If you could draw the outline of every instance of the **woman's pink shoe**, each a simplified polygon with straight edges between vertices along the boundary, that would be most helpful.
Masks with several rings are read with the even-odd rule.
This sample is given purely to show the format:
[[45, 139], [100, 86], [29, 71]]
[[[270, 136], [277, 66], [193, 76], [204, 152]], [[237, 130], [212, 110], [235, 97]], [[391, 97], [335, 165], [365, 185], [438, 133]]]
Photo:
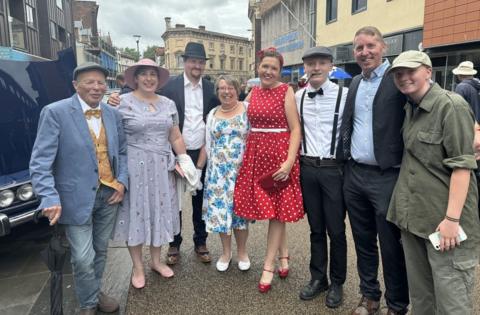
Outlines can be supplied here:
[[136, 276], [134, 270], [135, 269], [132, 269], [131, 282], [132, 286], [136, 289], [141, 289], [145, 287], [145, 276]]

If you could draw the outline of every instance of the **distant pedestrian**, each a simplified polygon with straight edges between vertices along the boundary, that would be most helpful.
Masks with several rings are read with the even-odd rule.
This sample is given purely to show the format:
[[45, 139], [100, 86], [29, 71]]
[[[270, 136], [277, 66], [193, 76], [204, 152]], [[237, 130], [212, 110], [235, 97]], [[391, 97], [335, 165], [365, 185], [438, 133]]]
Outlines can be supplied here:
[[206, 125], [206, 149], [208, 160], [204, 185], [203, 218], [205, 222], [207, 232], [220, 234], [223, 252], [216, 264], [217, 271], [226, 271], [232, 259], [231, 235], [233, 230], [236, 239], [238, 264], [239, 269], [243, 271], [250, 269], [250, 262], [246, 248], [246, 243], [248, 235], [248, 221], [235, 215], [233, 197], [236, 179], [243, 157], [246, 139], [249, 127], [245, 105], [238, 100], [240, 85], [232, 76], [222, 75], [217, 79], [215, 91], [221, 103], [209, 113]]
[[80, 315], [96, 314], [97, 309], [103, 312], [115, 312], [119, 307], [119, 303], [101, 291], [102, 277], [106, 262], [108, 245], [119, 203], [123, 200], [125, 189], [128, 185], [127, 156], [127, 147], [120, 112], [101, 102], [107, 87], [106, 78], [109, 72], [100, 65], [90, 62], [79, 65], [73, 72], [73, 84], [77, 93], [71, 97], [48, 105], [41, 112], [37, 136], [33, 149], [30, 164], [30, 170], [33, 186], [41, 201], [39, 208], [50, 221], [51, 226], [57, 223], [64, 225], [71, 252], [75, 289], [80, 306]]
[[149, 59], [143, 59], [128, 68], [125, 74], [125, 78], [128, 85], [134, 88], [133, 92], [122, 95], [118, 110], [122, 115], [128, 146], [129, 186], [123, 202], [119, 210], [113, 235], [114, 240], [126, 242], [133, 264], [131, 282], [134, 288], [143, 288], [145, 284], [145, 276], [142, 249], [143, 245], [150, 246], [150, 268], [165, 278], [171, 278], [174, 274], [173, 270], [161, 261], [161, 246], [169, 243], [180, 230], [179, 208], [174, 171], [175, 167], [175, 153], [182, 169], [196, 173], [193, 163], [186, 154], [185, 146], [178, 126], [179, 122], [177, 110], [173, 101], [163, 96], [154, 93], [169, 80], [169, 72]]
[[[304, 300], [312, 299], [322, 292], [328, 290], [325, 302], [328, 307], [334, 308], [341, 305], [343, 298], [343, 285], [346, 279], [347, 263], [347, 246], [345, 230], [345, 219], [346, 213], [343, 195], [343, 161], [336, 160], [336, 152], [348, 88], [341, 87], [330, 81], [328, 76], [333, 66], [333, 55], [330, 48], [320, 46], [307, 49], [303, 55], [304, 68], [309, 78], [308, 85], [295, 94], [297, 109], [300, 114], [303, 138], [300, 162], [302, 193], [310, 228], [311, 255], [310, 260], [310, 282], [300, 290], [300, 298]], [[327, 233], [330, 240], [330, 246], [327, 245]], [[327, 249], [330, 248], [330, 256]]]
[[379, 258], [378, 246], [380, 246], [385, 286], [385, 296], [389, 315], [398, 314], [402, 315], [408, 312], [409, 297], [404, 255], [400, 240], [401, 236], [398, 227], [386, 220], [387, 212], [392, 192], [399, 174], [399, 168], [402, 158], [403, 145], [401, 131], [405, 113], [402, 107], [405, 103], [405, 97], [395, 86], [392, 75], [387, 73], [390, 64], [387, 58], [382, 62], [382, 57], [387, 47], [382, 35], [378, 29], [372, 26], [361, 27], [355, 34], [353, 42], [353, 54], [363, 73], [354, 77], [349, 87], [343, 118], [341, 130], [342, 139], [337, 150], [338, 159], [346, 159], [344, 183], [344, 195], [356, 250], [358, 272], [360, 279], [360, 291], [363, 297], [351, 315], [376, 314], [380, 306], [381, 292], [378, 277]]
[[[394, 74], [395, 85], [409, 98], [405, 106], [406, 115], [402, 130], [405, 148], [400, 174], [392, 198], [388, 215], [388, 220], [394, 223], [401, 229], [403, 249], [404, 248], [413, 314], [432, 314], [467, 315], [472, 314], [473, 308], [472, 294], [475, 280], [475, 269], [478, 263], [480, 236], [480, 223], [477, 210], [478, 197], [475, 178], [472, 171], [477, 167], [472, 146], [474, 135], [474, 116], [467, 103], [460, 96], [442, 89], [437, 83], [431, 83], [432, 67], [430, 59], [425, 53], [417, 51], [405, 51], [394, 60], [390, 72]], [[436, 249], [429, 240], [429, 234], [439, 231], [440, 249]], [[460, 226], [464, 229], [467, 239], [460, 244], [459, 235]]]
[[473, 62], [469, 61], [465, 61], [460, 63], [457, 67], [452, 70], [453, 74], [457, 76], [457, 77], [460, 82], [455, 88], [455, 92], [461, 95], [465, 99], [472, 109], [475, 115], [477, 123], [480, 122], [480, 81], [478, 78], [474, 78], [474, 75], [478, 72], [474, 68]]
[[279, 266], [278, 273], [281, 278], [287, 278], [289, 271], [288, 262], [289, 258], [285, 223], [297, 221], [304, 217], [303, 203], [299, 179], [299, 170], [298, 153], [301, 135], [300, 126], [293, 90], [287, 84], [279, 82], [281, 70], [283, 63], [283, 56], [273, 48], [268, 48], [259, 53], [260, 62], [258, 66], [258, 71], [261, 83], [259, 87], [254, 87], [246, 100], [250, 102], [247, 113], [251, 128], [248, 137], [243, 161], [238, 175], [234, 194], [235, 214], [249, 220], [269, 220], [269, 224], [267, 240], [267, 251], [258, 288], [261, 293], [269, 292], [275, 269], [275, 259], [278, 253]]
[[121, 73], [116, 76], [116, 84], [120, 89], [119, 95], [120, 94], [124, 94], [133, 91], [133, 89], [126, 84], [124, 74], [121, 74]]

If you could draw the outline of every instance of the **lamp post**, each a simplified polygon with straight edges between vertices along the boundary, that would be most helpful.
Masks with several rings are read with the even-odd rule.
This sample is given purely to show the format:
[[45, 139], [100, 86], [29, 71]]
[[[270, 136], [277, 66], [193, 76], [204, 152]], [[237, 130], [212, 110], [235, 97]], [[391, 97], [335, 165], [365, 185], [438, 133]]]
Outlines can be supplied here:
[[138, 58], [140, 59], [139, 45], [139, 41], [141, 37], [141, 35], [133, 35], [134, 38], [136, 38], [136, 42], [137, 48]]

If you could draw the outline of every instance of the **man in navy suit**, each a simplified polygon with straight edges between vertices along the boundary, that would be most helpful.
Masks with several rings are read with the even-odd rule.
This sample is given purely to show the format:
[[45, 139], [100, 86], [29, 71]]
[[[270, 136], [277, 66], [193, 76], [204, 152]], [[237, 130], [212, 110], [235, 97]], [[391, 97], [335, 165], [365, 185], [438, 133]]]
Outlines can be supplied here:
[[33, 149], [30, 164], [30, 170], [33, 186], [41, 201], [39, 208], [50, 221], [51, 226], [57, 223], [64, 225], [67, 238], [70, 244], [76, 293], [80, 306], [80, 314], [95, 314], [97, 308], [103, 312], [115, 312], [118, 308], [118, 302], [100, 291], [102, 277], [106, 260], [107, 249], [118, 205], [122, 201], [128, 180], [127, 169], [127, 147], [121, 117], [117, 110], [101, 102], [107, 87], [106, 80], [108, 70], [92, 62], [79, 65], [73, 72], [73, 84], [77, 93], [71, 97], [48, 105], [41, 112], [36, 140]]
[[[196, 165], [199, 172], [202, 172], [202, 183], [204, 179], [204, 169], [206, 158], [206, 153], [204, 149], [205, 141], [205, 123], [207, 115], [219, 102], [214, 93], [214, 86], [209, 80], [202, 78], [205, 68], [207, 58], [203, 44], [194, 42], [190, 42], [186, 45], [185, 52], [182, 56], [184, 61], [184, 73], [171, 79], [162, 90], [161, 94], [171, 99], [175, 102], [179, 116], [179, 125], [187, 149], [187, 153]], [[194, 229], [193, 239], [196, 253], [198, 258], [203, 262], [208, 263], [211, 259], [206, 244], [207, 234], [202, 216], [203, 190], [199, 190], [196, 195], [192, 197], [192, 205], [193, 213], [192, 217]], [[181, 233], [174, 237], [174, 241], [170, 245], [167, 255], [167, 264], [174, 264], [178, 261], [180, 245], [182, 241]]]

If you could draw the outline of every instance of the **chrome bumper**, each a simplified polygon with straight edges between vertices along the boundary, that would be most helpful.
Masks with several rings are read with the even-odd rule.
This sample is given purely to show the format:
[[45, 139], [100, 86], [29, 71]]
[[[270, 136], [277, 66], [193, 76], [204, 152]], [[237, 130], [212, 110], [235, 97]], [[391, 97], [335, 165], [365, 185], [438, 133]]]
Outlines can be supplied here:
[[9, 234], [12, 228], [27, 222], [34, 221], [38, 210], [34, 209], [17, 215], [14, 215], [10, 217], [5, 214], [1, 213], [0, 214], [0, 237]]

